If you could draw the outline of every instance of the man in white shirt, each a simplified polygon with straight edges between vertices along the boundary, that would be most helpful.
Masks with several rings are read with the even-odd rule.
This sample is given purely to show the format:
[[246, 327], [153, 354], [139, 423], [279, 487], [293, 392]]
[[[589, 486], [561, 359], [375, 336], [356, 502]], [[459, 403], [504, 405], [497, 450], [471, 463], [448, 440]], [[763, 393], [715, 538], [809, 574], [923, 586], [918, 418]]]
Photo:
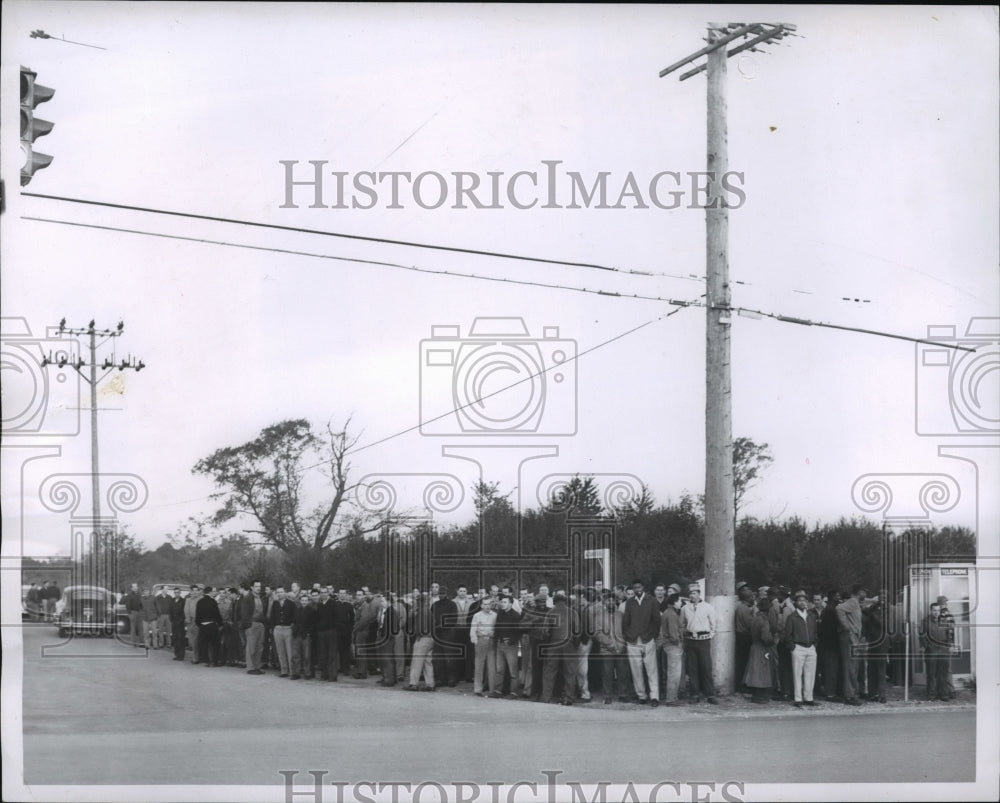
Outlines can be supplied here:
[[717, 704], [712, 676], [711, 643], [717, 629], [717, 619], [715, 610], [709, 603], [701, 601], [701, 592], [699, 587], [693, 585], [688, 592], [689, 604], [681, 608], [681, 625], [685, 642], [686, 654], [686, 668], [691, 686], [694, 702], [700, 702], [704, 696], [710, 704]]

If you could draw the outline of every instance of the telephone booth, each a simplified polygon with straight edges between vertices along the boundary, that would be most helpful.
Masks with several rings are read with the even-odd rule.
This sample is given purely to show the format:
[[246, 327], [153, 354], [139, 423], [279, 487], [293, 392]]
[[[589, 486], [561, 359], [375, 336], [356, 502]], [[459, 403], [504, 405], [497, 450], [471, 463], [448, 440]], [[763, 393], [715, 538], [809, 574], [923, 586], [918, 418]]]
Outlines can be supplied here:
[[909, 629], [909, 648], [914, 685], [926, 685], [926, 668], [921, 658], [921, 638], [924, 632], [924, 622], [929, 613], [930, 606], [941, 596], [947, 597], [947, 608], [954, 620], [956, 653], [952, 656], [952, 674], [955, 681], [975, 678], [977, 582], [976, 566], [972, 563], [911, 564], [909, 574], [907, 617]]

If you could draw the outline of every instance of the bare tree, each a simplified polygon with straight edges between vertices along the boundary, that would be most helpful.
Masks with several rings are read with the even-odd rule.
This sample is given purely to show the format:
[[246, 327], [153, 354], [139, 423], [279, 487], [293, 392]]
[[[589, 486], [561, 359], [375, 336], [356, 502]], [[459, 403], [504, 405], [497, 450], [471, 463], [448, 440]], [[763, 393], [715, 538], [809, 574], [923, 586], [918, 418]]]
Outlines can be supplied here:
[[[389, 516], [374, 516], [362, 513], [354, 497], [359, 486], [350, 482], [350, 464], [347, 459], [359, 436], [349, 435], [350, 418], [337, 430], [329, 422], [322, 437], [316, 435], [308, 421], [301, 419], [284, 421], [266, 428], [253, 440], [238, 447], [223, 447], [197, 463], [191, 471], [211, 478], [219, 490], [212, 497], [222, 501], [222, 506], [213, 516], [213, 523], [219, 524], [238, 517], [247, 517], [257, 526], [244, 530], [286, 553], [312, 551], [318, 558], [329, 548], [346, 539], [363, 536], [391, 525], [394, 520]], [[326, 481], [314, 494], [323, 500], [309, 506], [307, 480], [316, 474], [323, 476]]]

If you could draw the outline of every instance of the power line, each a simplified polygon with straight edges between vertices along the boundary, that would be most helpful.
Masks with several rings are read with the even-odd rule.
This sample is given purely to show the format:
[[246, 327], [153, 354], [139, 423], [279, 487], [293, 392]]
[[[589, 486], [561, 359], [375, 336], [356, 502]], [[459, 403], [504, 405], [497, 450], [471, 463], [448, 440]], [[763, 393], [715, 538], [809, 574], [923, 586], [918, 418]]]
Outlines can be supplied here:
[[311, 252], [218, 240], [112, 226], [29, 216], [21, 216], [25, 220], [124, 233], [252, 250], [387, 267], [427, 274], [448, 276], [551, 289], [568, 290], [611, 297], [660, 302], [678, 306], [688, 305], [686, 301], [656, 296], [623, 293], [612, 291], [501, 277], [422, 267], [386, 261]]
[[800, 325], [834, 329], [906, 341], [915, 343], [932, 345], [941, 348], [949, 348], [974, 353], [975, 349], [970, 348], [937, 340], [932, 340], [913, 337], [864, 328], [814, 321], [807, 319], [741, 307], [721, 306], [716, 306], [715, 309], [726, 311], [734, 311], [747, 317], [754, 318], [766, 317], [783, 322]]
[[[102, 225], [29, 216], [21, 216], [24, 220], [103, 230], [222, 246], [386, 267], [433, 275], [447, 276], [550, 289], [565, 290], [615, 298], [661, 302], [680, 308], [688, 306], [706, 306], [704, 302], [674, 299], [640, 294], [629, 294], [612, 291], [459, 272], [356, 257], [350, 257], [216, 240]], [[718, 310], [745, 313], [747, 317], [766, 317], [783, 322], [848, 331], [972, 352], [974, 350], [965, 347], [871, 329], [814, 321], [808, 319], [743, 307], [727, 306], [716, 306]]]
[[644, 276], [658, 276], [688, 280], [697, 279], [690, 274], [686, 276], [621, 268], [601, 264], [557, 259], [504, 252], [427, 243], [312, 229], [177, 211], [35, 193], [21, 192], [22, 196], [93, 206], [238, 225], [274, 230], [308, 234], [389, 245], [393, 245], [530, 262], [582, 268]]
[[[693, 273], [682, 274], [663, 271], [652, 271], [593, 263], [564, 260], [498, 251], [475, 249], [367, 236], [267, 223], [131, 205], [26, 192], [21, 195], [62, 202], [208, 221], [299, 233], [376, 243], [483, 256], [577, 268], [590, 269], [613, 273], [651, 278], [666, 278], [704, 284], [706, 276]], [[734, 284], [765, 289], [776, 289], [743, 280], [733, 280]], [[838, 300], [870, 303], [870, 299], [836, 296]], [[813, 291], [787, 287], [789, 292], [814, 295]], [[29, 219], [44, 220], [40, 218], [24, 218]]]

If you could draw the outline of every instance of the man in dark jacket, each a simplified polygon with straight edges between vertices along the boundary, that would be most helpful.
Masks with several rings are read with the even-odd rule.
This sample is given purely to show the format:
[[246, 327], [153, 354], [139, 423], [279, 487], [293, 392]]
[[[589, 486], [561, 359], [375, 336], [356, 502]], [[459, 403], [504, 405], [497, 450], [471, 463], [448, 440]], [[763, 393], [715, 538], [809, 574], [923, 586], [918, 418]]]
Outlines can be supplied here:
[[537, 594], [529, 605], [523, 607], [521, 627], [524, 634], [522, 645], [525, 653], [524, 658], [528, 663], [525, 673], [525, 680], [522, 695], [537, 702], [541, 698], [543, 675], [543, 666], [542, 645], [548, 641], [549, 620], [547, 603], [548, 599], [547, 594]]
[[142, 598], [139, 591], [138, 584], [132, 582], [130, 590], [125, 596], [123, 601], [129, 620], [131, 640], [134, 646], [142, 646], [142, 633], [143, 607]]
[[185, 653], [185, 601], [181, 594], [180, 587], [173, 587], [169, 607], [169, 618], [174, 656], [173, 661], [183, 661]]
[[[657, 657], [657, 638], [660, 632], [661, 620], [659, 604], [654, 597], [644, 594], [644, 584], [637, 580], [633, 583], [634, 596], [626, 601], [622, 623], [622, 627], [636, 694], [641, 704], [646, 704], [648, 699], [653, 707], [659, 706], [659, 685]], [[643, 667], [646, 671], [649, 690], [647, 699], [646, 683], [643, 678]]]
[[518, 652], [521, 634], [520, 623], [523, 614], [513, 610], [511, 596], [501, 594], [499, 608], [494, 626], [494, 637], [496, 644], [496, 660], [494, 689], [489, 696], [499, 699], [505, 680], [509, 678], [510, 698], [517, 699], [516, 691], [518, 668]]
[[887, 601], [887, 592], [883, 589], [876, 600], [862, 610], [862, 635], [865, 646], [868, 700], [872, 702], [886, 703], [885, 688], [889, 642], [885, 629], [885, 613]]
[[[439, 598], [431, 607], [434, 623], [434, 638], [433, 667], [436, 686], [448, 685], [452, 687], [456, 686], [459, 679], [456, 675], [456, 665], [455, 658], [459, 653], [456, 631], [459, 618], [458, 609], [454, 601], [448, 598], [448, 588], [440, 585], [438, 590]], [[514, 676], [516, 680], [516, 667]]]
[[817, 622], [815, 612], [807, 609], [808, 598], [805, 593], [800, 593], [795, 596], [794, 611], [786, 617], [783, 638], [789, 651], [792, 667], [792, 682], [795, 707], [814, 706], [813, 694], [817, 660]]
[[241, 630], [246, 634], [245, 642], [246, 646], [245, 659], [248, 674], [263, 675], [261, 667], [266, 628], [266, 612], [265, 603], [261, 593], [261, 584], [258, 580], [252, 584], [246, 583], [241, 584], [240, 589], [241, 597], [237, 605], [237, 611]]
[[398, 616], [397, 611], [386, 595], [376, 591], [373, 595], [373, 601], [375, 605], [375, 634], [374, 645], [382, 675], [378, 685], [389, 687], [396, 685], [396, 642], [395, 635], [399, 628]]
[[833, 590], [828, 593], [825, 607], [819, 617], [818, 636], [819, 660], [822, 665], [821, 670], [823, 685], [823, 693], [827, 699], [834, 700], [840, 696], [840, 659], [838, 625], [836, 609], [841, 600], [839, 591]]
[[206, 666], [213, 667], [223, 666], [219, 655], [219, 644], [222, 622], [221, 614], [216, 600], [210, 595], [211, 587], [206, 587], [197, 602], [195, 609], [195, 619], [198, 629], [198, 638], [199, 660], [204, 662]]
[[156, 648], [170, 646], [171, 627], [170, 616], [170, 600], [165, 587], [160, 586], [154, 598], [155, 611], [157, 616], [156, 637]]
[[300, 595], [300, 604], [297, 610], [292, 632], [292, 667], [293, 675], [298, 675], [310, 680], [313, 676], [313, 644], [315, 640], [316, 632], [317, 607], [320, 596], [318, 591], [309, 592], [303, 591]]
[[572, 705], [575, 699], [577, 670], [579, 663], [578, 646], [580, 629], [579, 616], [576, 608], [568, 606], [565, 591], [557, 591], [553, 598], [553, 607], [548, 612], [548, 618], [551, 626], [549, 640], [543, 649], [544, 656], [542, 702], [554, 702], [554, 690], [557, 676], [561, 676], [563, 685], [561, 704]]
[[[336, 682], [341, 668], [346, 670], [349, 666], [340, 664], [340, 630], [344, 617], [339, 601], [332, 599], [325, 586], [319, 593], [315, 617], [315, 627], [317, 635], [318, 667], [321, 679], [330, 682]], [[348, 640], [351, 635], [348, 630]]]
[[280, 587], [275, 590], [275, 596], [271, 608], [268, 623], [272, 629], [275, 648], [280, 670], [280, 677], [285, 678], [291, 674], [293, 679], [300, 679], [297, 675], [291, 672], [292, 664], [292, 628], [296, 617], [297, 607], [295, 603], [287, 597], [284, 587]]
[[339, 590], [335, 595], [332, 585], [330, 591], [330, 598], [335, 604], [338, 610], [337, 627], [339, 670], [344, 673], [349, 672], [353, 662], [352, 641], [353, 632], [356, 616], [354, 607], [346, 589]]
[[940, 596], [930, 607], [930, 612], [923, 622], [923, 634], [920, 639], [924, 654], [927, 682], [927, 700], [936, 698], [942, 701], [951, 701], [955, 696], [951, 668], [951, 657], [955, 634], [954, 619], [947, 609], [947, 597]]

